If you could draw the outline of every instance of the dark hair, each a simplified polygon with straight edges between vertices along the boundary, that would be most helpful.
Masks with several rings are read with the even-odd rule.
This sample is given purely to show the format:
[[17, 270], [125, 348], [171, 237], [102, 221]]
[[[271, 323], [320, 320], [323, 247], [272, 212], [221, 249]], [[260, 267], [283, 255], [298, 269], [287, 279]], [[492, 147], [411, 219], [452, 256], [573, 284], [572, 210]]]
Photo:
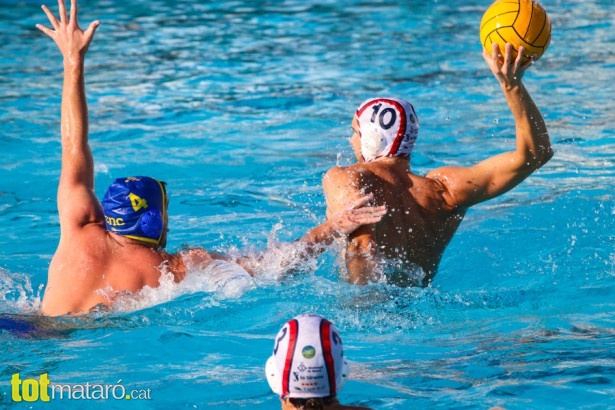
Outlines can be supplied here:
[[335, 397], [329, 396], [330, 397], [316, 398], [286, 398], [290, 403], [297, 408], [303, 410], [323, 410], [325, 406], [329, 406], [337, 402]]

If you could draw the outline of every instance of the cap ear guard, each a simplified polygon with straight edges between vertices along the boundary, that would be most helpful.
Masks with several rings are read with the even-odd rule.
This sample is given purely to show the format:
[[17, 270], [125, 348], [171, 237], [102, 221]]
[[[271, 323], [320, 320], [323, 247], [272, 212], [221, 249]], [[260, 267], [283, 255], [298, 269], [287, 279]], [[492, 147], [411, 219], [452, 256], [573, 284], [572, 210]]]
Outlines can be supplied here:
[[340, 374], [341, 373], [338, 377], [338, 380], [336, 380], [336, 393], [338, 393], [342, 388], [345, 384], [348, 379], [350, 374], [350, 370], [349, 365], [346, 359], [344, 357], [342, 367]]
[[362, 135], [365, 134], [370, 137], [362, 138], [360, 139], [361, 152], [365, 160], [366, 159], [372, 160], [379, 156], [382, 151], [387, 147], [387, 142], [385, 137], [383, 136], [382, 131], [375, 126], [367, 127], [369, 126], [364, 126], [362, 130]]
[[139, 221], [141, 228], [143, 232], [146, 236], [151, 238], [160, 237], [163, 231], [164, 226], [164, 222], [161, 214], [159, 210], [155, 209], [151, 209], [146, 212], [141, 216]]
[[282, 392], [281, 379], [281, 375], [276, 365], [274, 356], [271, 356], [266, 363], [265, 370], [268, 383], [272, 391], [276, 394], [281, 396]]

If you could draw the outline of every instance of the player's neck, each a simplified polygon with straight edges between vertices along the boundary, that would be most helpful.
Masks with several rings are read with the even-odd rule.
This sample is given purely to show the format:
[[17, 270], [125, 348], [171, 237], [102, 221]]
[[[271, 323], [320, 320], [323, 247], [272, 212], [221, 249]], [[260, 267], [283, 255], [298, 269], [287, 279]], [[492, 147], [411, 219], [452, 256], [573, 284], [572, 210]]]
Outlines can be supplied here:
[[155, 250], [157, 249], [157, 245], [145, 242], [130, 238], [110, 232], [108, 232], [110, 238], [118, 244], [123, 247], [128, 246], [139, 246]]
[[401, 170], [410, 171], [410, 158], [396, 157], [384, 157], [376, 160], [373, 162], [380, 165], [397, 169]]

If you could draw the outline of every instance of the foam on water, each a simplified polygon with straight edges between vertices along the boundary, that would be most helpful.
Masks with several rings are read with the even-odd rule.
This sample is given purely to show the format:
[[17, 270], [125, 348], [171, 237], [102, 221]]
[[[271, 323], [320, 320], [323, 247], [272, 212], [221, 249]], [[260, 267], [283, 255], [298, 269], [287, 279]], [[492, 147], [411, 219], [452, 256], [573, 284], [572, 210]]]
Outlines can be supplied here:
[[183, 281], [176, 283], [172, 274], [163, 270], [160, 280], [160, 285], [154, 288], [147, 286], [135, 294], [123, 294], [116, 297], [115, 302], [111, 310], [118, 312], [127, 312], [144, 309], [171, 301], [182, 296], [197, 293], [213, 294], [210, 301], [229, 298], [237, 298], [255, 286], [255, 282], [245, 270], [235, 263], [222, 261], [214, 261], [204, 269], [189, 269]]
[[42, 285], [34, 292], [31, 282], [30, 275], [22, 273], [13, 273], [0, 267], [0, 312], [19, 313], [30, 313], [34, 314], [39, 312], [42, 292]]

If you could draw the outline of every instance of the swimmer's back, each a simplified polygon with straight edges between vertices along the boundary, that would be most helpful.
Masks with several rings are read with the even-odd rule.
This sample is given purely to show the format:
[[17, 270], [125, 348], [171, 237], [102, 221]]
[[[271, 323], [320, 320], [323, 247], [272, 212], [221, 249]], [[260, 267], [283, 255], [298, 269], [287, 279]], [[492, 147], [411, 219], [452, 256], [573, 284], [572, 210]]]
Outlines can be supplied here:
[[115, 240], [102, 224], [93, 223], [70, 233], [69, 237], [61, 239], [57, 250], [50, 264], [48, 276], [48, 284], [42, 304], [42, 314], [53, 316], [74, 313], [84, 313], [98, 304], [111, 305], [114, 297], [123, 292], [136, 292], [146, 286], [156, 287], [159, 283], [161, 265], [166, 261], [170, 264], [177, 264], [175, 257], [155, 249], [131, 244], [123, 244]]
[[[401, 161], [398, 167], [395, 158], [386, 158], [375, 162], [353, 164], [347, 167], [335, 167], [328, 172], [323, 182], [329, 203], [329, 197], [352, 195], [339, 187], [352, 186], [359, 192], [362, 188], [368, 193], [374, 193], [376, 203], [386, 205], [387, 213], [383, 219], [371, 228], [371, 234], [381, 256], [395, 259], [421, 267], [427, 276], [427, 281], [434, 274], [443, 252], [462, 220], [463, 213], [451, 207], [445, 199], [446, 188], [437, 180], [416, 175], [409, 172], [407, 162]], [[362, 233], [360, 229], [354, 236], [358, 236]]]

